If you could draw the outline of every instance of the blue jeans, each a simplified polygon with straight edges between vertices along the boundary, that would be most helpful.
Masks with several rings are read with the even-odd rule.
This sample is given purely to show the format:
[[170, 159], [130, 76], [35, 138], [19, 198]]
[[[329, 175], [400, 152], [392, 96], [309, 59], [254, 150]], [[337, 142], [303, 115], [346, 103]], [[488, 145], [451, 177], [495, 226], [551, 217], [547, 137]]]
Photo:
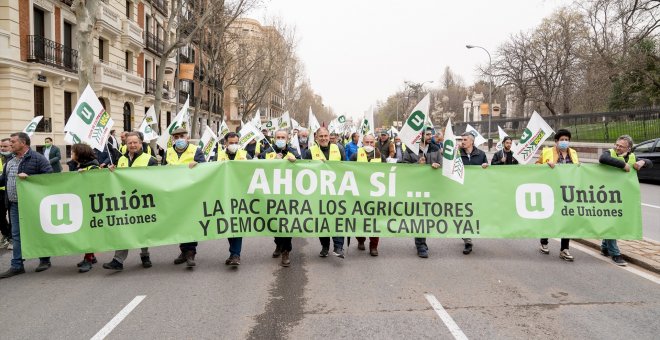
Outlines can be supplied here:
[[230, 256], [240, 256], [241, 251], [242, 247], [242, 238], [238, 237], [240, 238], [228, 238], [230, 249], [229, 247]]
[[617, 240], [613, 239], [602, 239], [601, 249], [607, 250], [610, 256], [621, 256], [620, 251], [617, 244]]
[[[332, 237], [334, 248], [339, 249], [343, 249], [344, 241], [344, 237]], [[319, 237], [320, 242], [322, 246], [322, 247], [326, 247], [329, 248], [330, 242], [330, 237]]]
[[[13, 257], [11, 261], [11, 268], [15, 269], [19, 269], [23, 268], [23, 261], [22, 256], [20, 236], [19, 215], [18, 202], [9, 202], [9, 211], [11, 224], [11, 228], [13, 243]], [[43, 257], [39, 259], [42, 262], [49, 262], [51, 257]]]

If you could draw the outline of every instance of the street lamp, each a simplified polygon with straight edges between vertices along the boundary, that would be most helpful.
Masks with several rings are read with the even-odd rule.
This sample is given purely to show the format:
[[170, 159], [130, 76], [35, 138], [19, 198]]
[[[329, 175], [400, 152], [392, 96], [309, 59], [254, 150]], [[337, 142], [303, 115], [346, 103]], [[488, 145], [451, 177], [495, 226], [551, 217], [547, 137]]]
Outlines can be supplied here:
[[479, 48], [483, 50], [488, 54], [489, 60], [489, 66], [488, 70], [489, 76], [489, 104], [488, 125], [488, 150], [490, 151], [492, 146], [491, 129], [492, 106], [492, 61], [491, 56], [488, 50], [480, 46], [470, 45], [466, 45], [466, 48], [470, 49], [475, 48]]

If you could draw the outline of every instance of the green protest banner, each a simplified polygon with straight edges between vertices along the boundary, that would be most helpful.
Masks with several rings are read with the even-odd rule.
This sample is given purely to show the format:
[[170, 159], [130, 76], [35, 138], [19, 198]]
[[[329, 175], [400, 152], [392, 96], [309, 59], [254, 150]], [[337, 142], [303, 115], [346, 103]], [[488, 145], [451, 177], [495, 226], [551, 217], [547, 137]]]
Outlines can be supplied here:
[[598, 165], [563, 165], [552, 169], [545, 165], [466, 167], [465, 183], [461, 185], [429, 166], [416, 164], [358, 163], [303, 161], [257, 161], [204, 162], [191, 169], [185, 166], [136, 168], [41, 175], [18, 181], [23, 256], [29, 258], [136, 248], [231, 237], [278, 236], [306, 237], [335, 236], [518, 238], [551, 237], [641, 239], [641, 219], [640, 190], [635, 173]]

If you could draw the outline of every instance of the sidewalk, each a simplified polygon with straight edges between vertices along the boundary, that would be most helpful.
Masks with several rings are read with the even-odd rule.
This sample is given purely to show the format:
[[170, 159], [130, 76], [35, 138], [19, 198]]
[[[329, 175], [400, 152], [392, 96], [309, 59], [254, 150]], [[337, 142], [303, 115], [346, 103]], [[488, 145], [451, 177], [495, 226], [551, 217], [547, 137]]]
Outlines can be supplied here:
[[[660, 275], [660, 243], [643, 240], [619, 240], [617, 242], [624, 260], [632, 264], [639, 266]], [[601, 240], [589, 239], [575, 239], [575, 241], [600, 251]]]

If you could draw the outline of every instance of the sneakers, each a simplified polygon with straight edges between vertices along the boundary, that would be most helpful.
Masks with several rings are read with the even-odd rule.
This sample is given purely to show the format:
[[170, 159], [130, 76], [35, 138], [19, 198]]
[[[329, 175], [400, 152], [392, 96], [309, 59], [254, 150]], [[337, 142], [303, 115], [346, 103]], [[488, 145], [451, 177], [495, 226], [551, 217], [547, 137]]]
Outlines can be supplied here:
[[[77, 267], [81, 267], [85, 261], [85, 259], [83, 259], [83, 260], [78, 263], [77, 262]], [[93, 256], [91, 264], [92, 262], [92, 264], [96, 264], [98, 262], [96, 257], [94, 257]]]
[[334, 248], [333, 251], [333, 255], [335, 256], [343, 259], [345, 256], [344, 257], [344, 252], [342, 248]]
[[378, 253], [378, 252], [377, 248], [370, 248], [370, 255], [375, 257], [376, 256], [380, 255]]
[[280, 246], [278, 244], [275, 249], [272, 255], [273, 258], [278, 258], [282, 254], [282, 250]]
[[118, 261], [115, 259], [112, 260], [112, 261], [108, 263], [105, 263], [101, 266], [105, 269], [109, 269], [111, 270], [122, 271], [123, 269], [123, 264]]
[[627, 262], [626, 262], [622, 259], [621, 255], [616, 255], [618, 256], [612, 256], [612, 260], [616, 265], [621, 266], [626, 266], [627, 264]]
[[428, 250], [425, 248], [419, 248], [418, 247], [417, 252], [418, 257], [423, 258], [428, 258]]
[[187, 268], [191, 268], [195, 266], [196, 266], [196, 264], [194, 260], [195, 256], [195, 252], [194, 252], [191, 250], [190, 250], [186, 252], [185, 256], [185, 260], [187, 267]]
[[547, 254], [545, 255], [549, 254], [549, 249], [547, 244], [541, 244], [539, 249], [542, 254]]
[[571, 262], [574, 261], [574, 257], [569, 253], [568, 249], [567, 249], [560, 251], [559, 257], [564, 260], [567, 261]]
[[149, 256], [141, 256], [141, 260], [143, 268], [148, 268], [152, 267], [152, 263]]
[[472, 251], [473, 245], [470, 243], [465, 243], [464, 247], [463, 254], [466, 255], [470, 254]]
[[606, 257], [609, 257], [609, 253], [608, 249], [604, 248], [601, 248], [601, 253], [600, 251], [601, 255], [602, 255]]
[[172, 262], [176, 265], [182, 264], [182, 263], [186, 262], [186, 257], [183, 251], [182, 253], [181, 251], [180, 255]]
[[288, 267], [290, 266], [290, 262], [289, 251], [285, 251], [287, 250], [283, 251], [282, 250], [281, 256], [282, 256], [280, 265], [284, 267]]
[[90, 271], [92, 268], [92, 262], [86, 261], [84, 259], [79, 267], [79, 273], [84, 273]]
[[19, 269], [11, 268], [10, 268], [6, 271], [0, 274], [0, 279], [10, 278], [11, 277], [25, 273], [25, 269], [23, 267]]
[[357, 249], [363, 251], [366, 249], [365, 246], [365, 242], [358, 242]]
[[327, 257], [329, 253], [329, 247], [322, 247], [322, 249], [319, 254], [320, 257]]
[[232, 255], [225, 261], [225, 265], [236, 266], [240, 265], [240, 256]]
[[41, 272], [46, 270], [50, 268], [51, 266], [51, 262], [49, 261], [42, 261], [37, 267], [35, 270], [35, 272]]

